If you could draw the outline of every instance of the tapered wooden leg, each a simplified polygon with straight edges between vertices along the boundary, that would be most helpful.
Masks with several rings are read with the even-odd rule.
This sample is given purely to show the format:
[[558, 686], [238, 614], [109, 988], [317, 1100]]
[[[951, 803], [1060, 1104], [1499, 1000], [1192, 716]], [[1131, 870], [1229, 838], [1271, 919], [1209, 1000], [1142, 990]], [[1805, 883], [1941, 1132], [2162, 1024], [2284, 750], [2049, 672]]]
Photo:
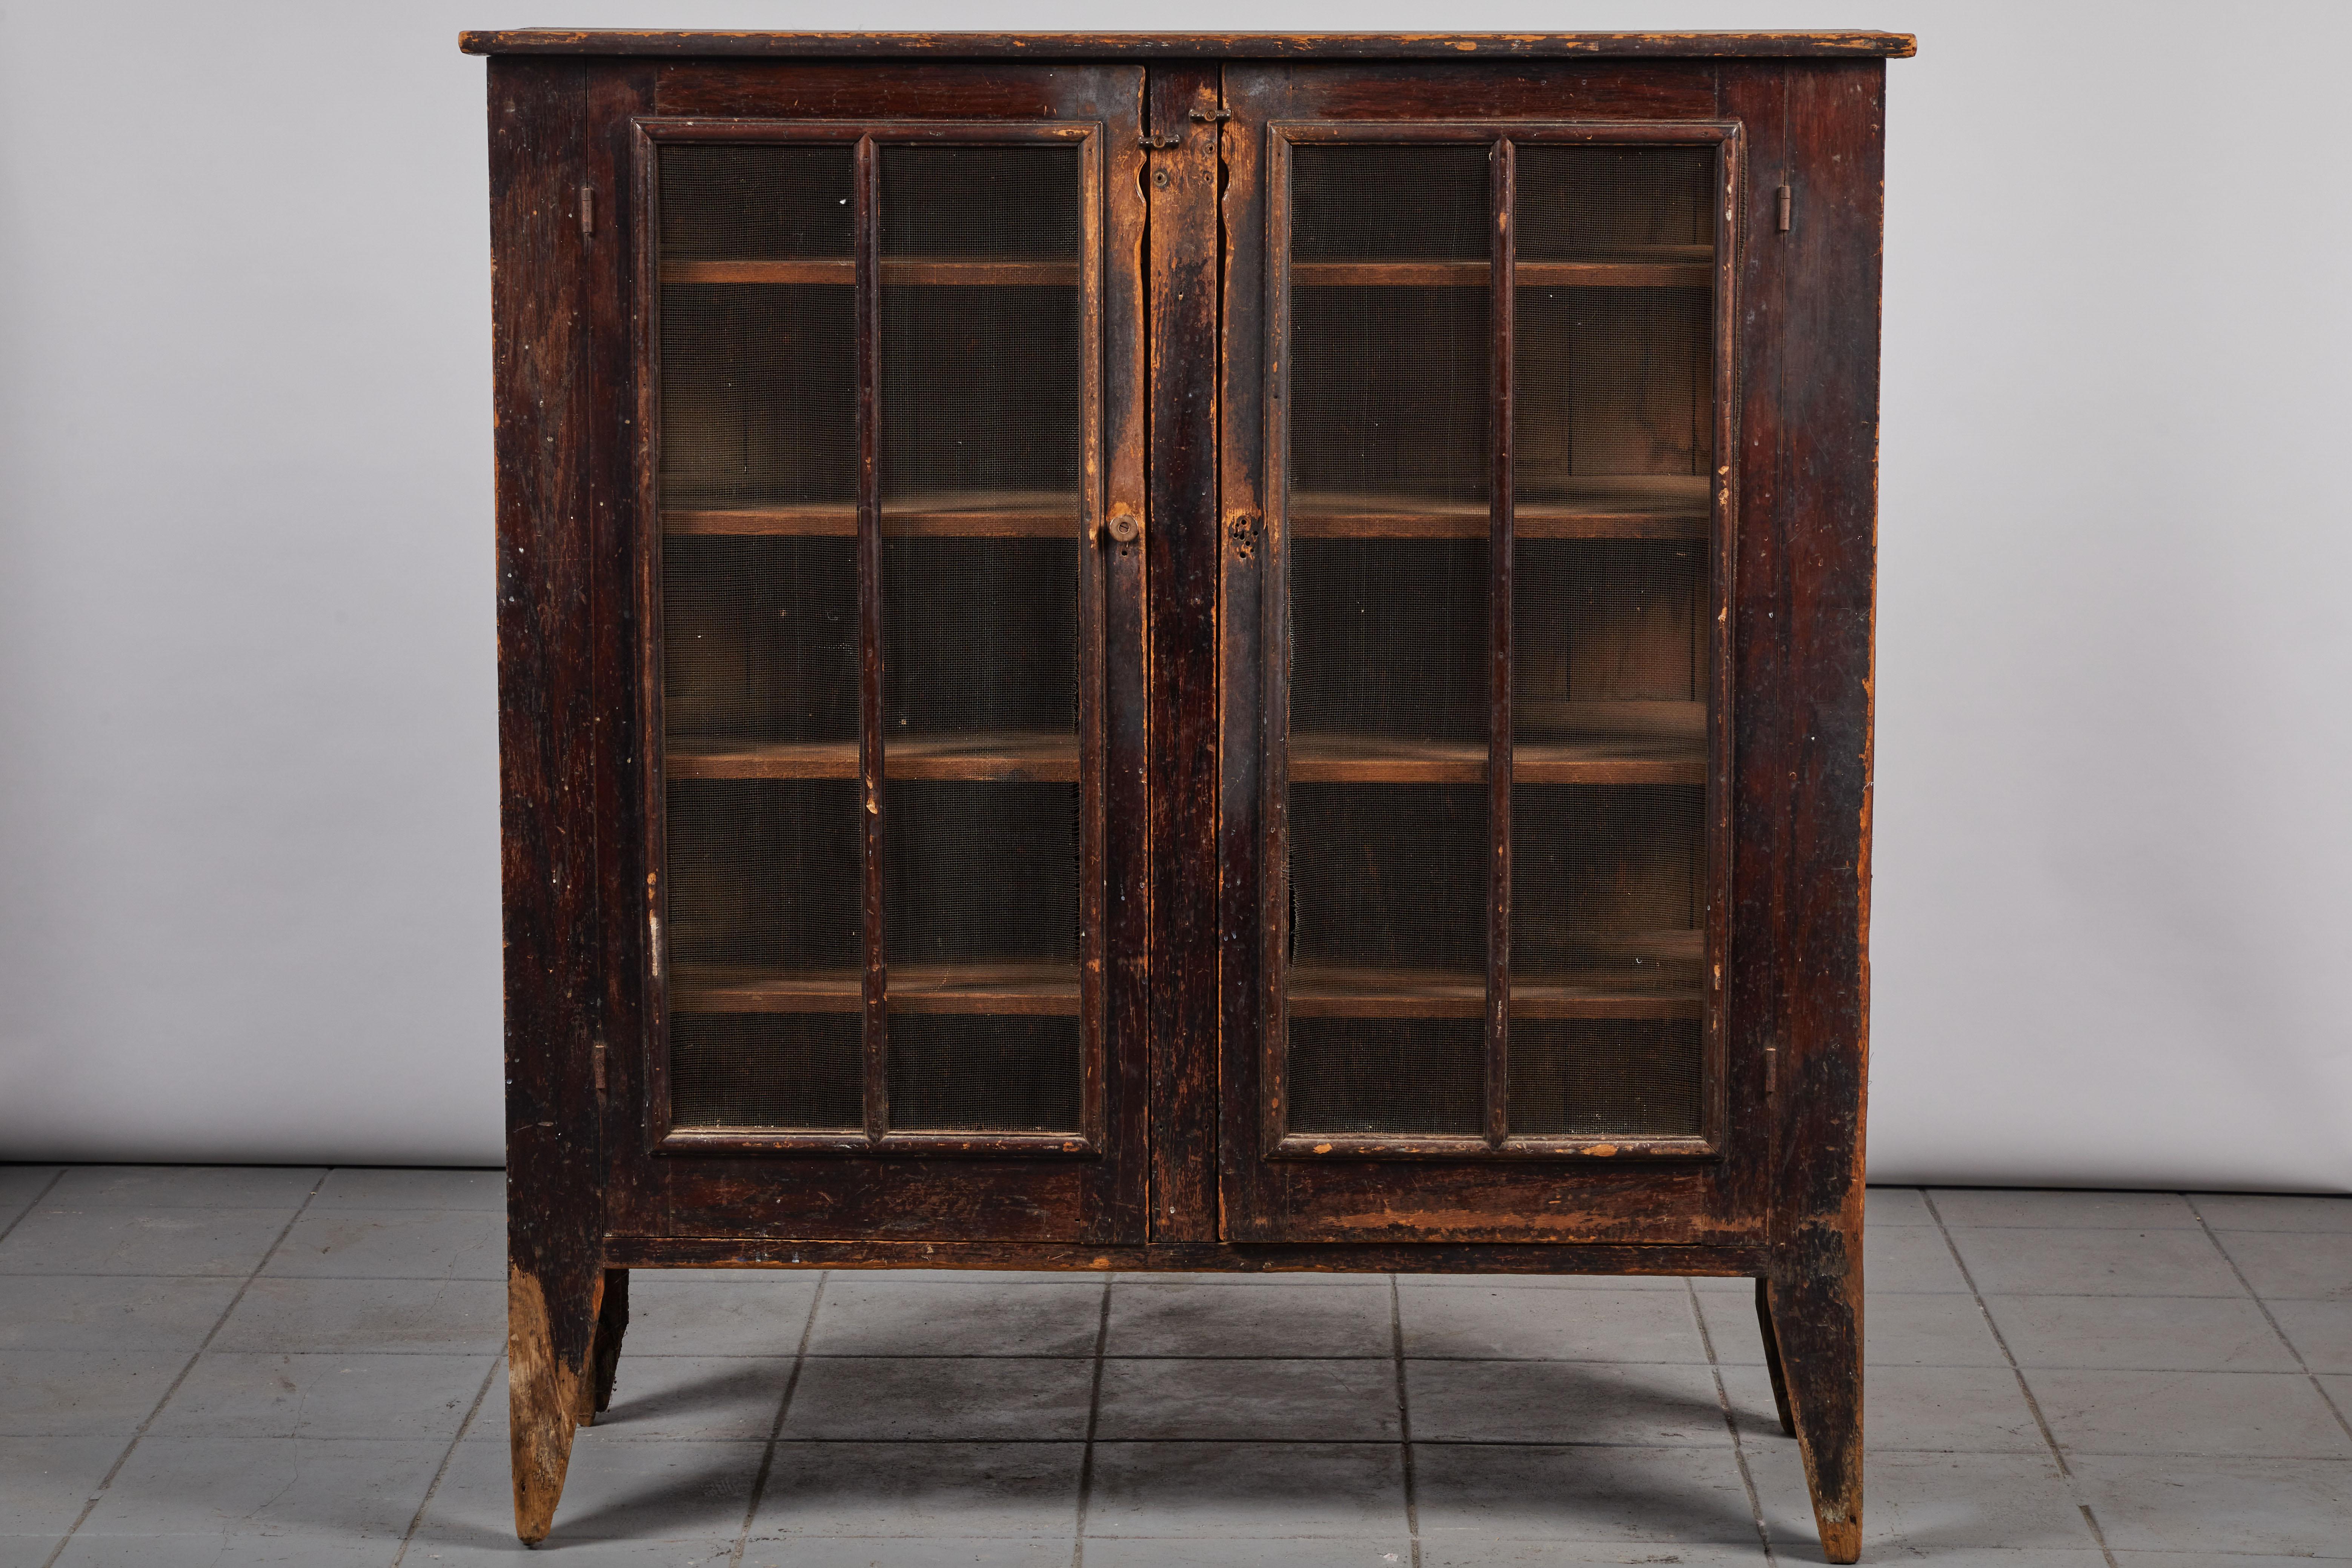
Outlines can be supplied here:
[[1769, 1321], [1781, 1357], [1790, 1416], [1803, 1459], [1824, 1555], [1832, 1563], [1856, 1563], [1861, 1542], [1863, 1458], [1863, 1347], [1859, 1270], [1853, 1275], [1796, 1274], [1769, 1282]]
[[593, 1426], [596, 1415], [609, 1408], [623, 1339], [629, 1318], [627, 1269], [606, 1269], [603, 1271], [602, 1292], [591, 1358], [591, 1375], [582, 1381], [576, 1420], [579, 1426]]
[[576, 1418], [583, 1399], [593, 1400], [592, 1353], [603, 1290], [603, 1272], [588, 1274], [585, 1289], [551, 1291], [524, 1268], [510, 1265], [509, 1342], [511, 1464], [517, 1534], [525, 1543], [535, 1544], [548, 1535], [566, 1474]]
[[1756, 1281], [1756, 1305], [1769, 1378], [1784, 1435], [1795, 1436], [1796, 1428], [1791, 1411], [1784, 1366], [1771, 1312], [1768, 1280], [1759, 1278]]

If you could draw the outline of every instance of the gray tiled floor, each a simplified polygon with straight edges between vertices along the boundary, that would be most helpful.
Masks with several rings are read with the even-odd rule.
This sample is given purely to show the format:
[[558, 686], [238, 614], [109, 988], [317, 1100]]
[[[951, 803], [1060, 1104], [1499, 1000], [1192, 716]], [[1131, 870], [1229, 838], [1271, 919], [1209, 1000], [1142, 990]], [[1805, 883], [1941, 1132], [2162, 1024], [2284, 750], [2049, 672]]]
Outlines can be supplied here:
[[[1818, 1563], [1796, 1446], [1778, 1431], [1745, 1282], [1564, 1279], [1212, 1278], [640, 1273], [614, 1409], [580, 1436], [549, 1553], [575, 1565], [771, 1564], [772, 1568], [1210, 1568], [1271, 1562], [1305, 1568], [1569, 1568], [1569, 1564]], [[503, 1391], [502, 1183], [497, 1172], [0, 1166], [0, 1568], [452, 1565], [513, 1559]], [[2352, 1554], [2352, 1198], [1874, 1188], [1871, 1196], [1866, 1559], [1997, 1568], [2253, 1568]]]

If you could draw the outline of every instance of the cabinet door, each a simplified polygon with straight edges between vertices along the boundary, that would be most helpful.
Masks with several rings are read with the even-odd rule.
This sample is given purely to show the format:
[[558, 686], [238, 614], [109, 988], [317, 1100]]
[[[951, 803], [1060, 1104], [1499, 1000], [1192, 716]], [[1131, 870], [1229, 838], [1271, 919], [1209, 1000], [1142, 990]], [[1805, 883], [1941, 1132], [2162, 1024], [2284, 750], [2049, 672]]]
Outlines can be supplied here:
[[[1127, 1085], [1142, 1046], [1114, 1023], [1140, 973], [1136, 929], [1107, 914], [1108, 889], [1140, 852], [1111, 826], [1112, 731], [1140, 690], [1135, 393], [1137, 247], [1111, 242], [1137, 220], [1107, 195], [1123, 153], [1102, 118], [780, 121], [660, 116], [640, 121], [644, 578], [649, 943], [641, 1169], [674, 1209], [752, 1191], [751, 1226], [783, 1236], [1104, 1240], [1135, 1227], [1118, 1215], [1142, 1168]], [[1132, 106], [1139, 72], [1089, 72], [1112, 100]]]
[[1255, 821], [1252, 964], [1228, 994], [1227, 1218], [1235, 1238], [1722, 1240], [1741, 1229], [1727, 1121], [1724, 995], [1729, 852], [1727, 637], [1738, 127], [1717, 121], [1285, 119], [1333, 88], [1285, 82], [1256, 125], [1250, 83], [1228, 74], [1252, 238], [1262, 233], [1265, 315], [1250, 355], [1263, 397], [1262, 542], [1227, 613], [1255, 611], [1249, 666], [1227, 660], [1259, 715], [1255, 796], [1225, 800]]

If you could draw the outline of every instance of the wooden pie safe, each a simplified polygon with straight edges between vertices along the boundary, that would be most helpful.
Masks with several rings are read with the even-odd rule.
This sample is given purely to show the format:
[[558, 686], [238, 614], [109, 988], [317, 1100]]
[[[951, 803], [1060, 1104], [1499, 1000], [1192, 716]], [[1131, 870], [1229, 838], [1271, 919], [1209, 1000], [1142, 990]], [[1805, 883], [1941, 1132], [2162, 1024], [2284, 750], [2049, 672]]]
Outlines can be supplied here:
[[1912, 44], [1885, 34], [1480, 37], [879, 36], [530, 32], [467, 34], [490, 68], [514, 1479], [520, 1534], [548, 1533], [573, 1432], [609, 1395], [632, 1269], [674, 1266], [1557, 1272], [1752, 1277], [1783, 1422], [1799, 1441], [1830, 1560], [1859, 1550], [1862, 1203], [1884, 62]]

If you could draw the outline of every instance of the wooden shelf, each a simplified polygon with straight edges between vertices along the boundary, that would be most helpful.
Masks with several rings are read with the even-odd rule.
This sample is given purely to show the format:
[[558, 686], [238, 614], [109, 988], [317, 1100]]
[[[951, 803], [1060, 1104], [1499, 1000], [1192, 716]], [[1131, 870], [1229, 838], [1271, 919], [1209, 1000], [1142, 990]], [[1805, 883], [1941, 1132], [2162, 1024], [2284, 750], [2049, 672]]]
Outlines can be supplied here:
[[[1707, 535], [1712, 500], [1706, 476], [1583, 476], [1549, 488], [1552, 492], [1516, 497], [1513, 512], [1514, 538], [1528, 541], [1582, 539], [1703, 539]], [[1290, 498], [1287, 524], [1294, 538], [1485, 539], [1490, 534], [1489, 507], [1483, 501], [1449, 501], [1378, 493], [1297, 490]]]
[[[1078, 777], [1077, 742], [1074, 733], [1015, 731], [945, 735], [915, 734], [900, 731], [884, 736], [884, 771], [887, 780], [928, 782], [1075, 783]], [[666, 749], [665, 772], [667, 779], [730, 780], [856, 779], [861, 777], [858, 742], [855, 739], [827, 742], [696, 744], [673, 742]]]
[[[1512, 776], [1516, 784], [1704, 784], [1706, 775], [1706, 707], [1702, 702], [1586, 702], [1532, 705], [1517, 715], [1520, 735], [1513, 743]], [[1295, 784], [1477, 784], [1487, 778], [1488, 749], [1479, 742], [1442, 742], [1350, 734], [1294, 732], [1290, 739], [1287, 776]]]
[[[974, 258], [886, 258], [879, 263], [883, 286], [1039, 287], [1075, 287], [1080, 279], [1077, 262]], [[855, 286], [855, 261], [849, 258], [745, 259], [674, 260], [663, 262], [660, 280], [666, 284], [726, 284]]]
[[[1080, 525], [1079, 497], [1074, 492], [1037, 491], [936, 492], [888, 500], [883, 503], [882, 532], [891, 538], [1014, 537], [1076, 538]], [[659, 515], [664, 533], [676, 536], [856, 537], [857, 515], [853, 502], [845, 500], [720, 509], [665, 508]]]
[[[1076, 1016], [1081, 1008], [1078, 970], [1076, 963], [1010, 960], [957, 964], [891, 965], [886, 977], [889, 1011], [909, 1014]], [[707, 1013], [857, 1013], [863, 1010], [864, 975], [858, 969], [788, 973], [741, 966], [681, 966], [672, 976], [670, 1001], [675, 1011]]]
[[[1634, 258], [1583, 260], [1515, 260], [1514, 281], [1517, 288], [1705, 288], [1712, 285], [1714, 269], [1710, 247], [1655, 247], [1663, 254]], [[1491, 264], [1486, 259], [1424, 259], [1417, 260], [1293, 261], [1289, 270], [1295, 287], [1369, 287], [1485, 288], [1491, 282]]]
[[[1592, 953], [1570, 968], [1512, 976], [1511, 1017], [1528, 1020], [1696, 1018], [1704, 1014], [1698, 959], [1700, 932], [1652, 932], [1638, 940], [1656, 951], [1647, 953]], [[1484, 973], [1336, 967], [1298, 965], [1289, 971], [1286, 994], [1291, 1016], [1351, 1018], [1477, 1019], [1484, 1016], [1486, 993]]]

